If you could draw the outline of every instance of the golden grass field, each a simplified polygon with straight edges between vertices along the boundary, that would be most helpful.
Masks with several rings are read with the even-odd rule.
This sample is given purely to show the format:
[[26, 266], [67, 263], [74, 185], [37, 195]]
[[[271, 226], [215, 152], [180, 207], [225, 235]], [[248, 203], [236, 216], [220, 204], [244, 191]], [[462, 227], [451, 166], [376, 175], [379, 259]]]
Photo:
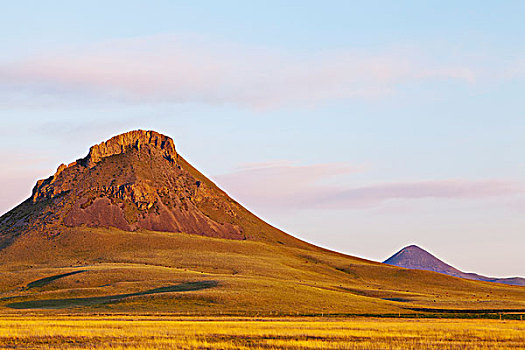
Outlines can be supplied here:
[[494, 320], [358, 318], [335, 319], [323, 318], [183, 318], [147, 316], [106, 316], [102, 317], [48, 316], [2, 316], [0, 320], [0, 343], [2, 349], [206, 349], [432, 349], [525, 349], [525, 321]]

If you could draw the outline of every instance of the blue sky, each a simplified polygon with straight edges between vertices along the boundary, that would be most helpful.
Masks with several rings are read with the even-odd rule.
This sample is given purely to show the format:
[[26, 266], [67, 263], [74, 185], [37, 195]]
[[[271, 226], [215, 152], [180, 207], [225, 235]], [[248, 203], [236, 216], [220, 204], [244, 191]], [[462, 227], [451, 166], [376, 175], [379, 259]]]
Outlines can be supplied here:
[[525, 275], [525, 234], [525, 155], [525, 100], [523, 94], [525, 84], [524, 3], [520, 1], [400, 1], [353, 2], [349, 1], [207, 1], [191, 2], [163, 1], [19, 1], [3, 3], [0, 18], [0, 150], [2, 191], [0, 212], [4, 213], [28, 196], [37, 179], [51, 175], [58, 165], [84, 156], [90, 146], [115, 134], [137, 128], [154, 129], [173, 137], [179, 152], [241, 202], [268, 221], [301, 238], [346, 253], [381, 261], [405, 245], [417, 244], [464, 270], [499, 276]]

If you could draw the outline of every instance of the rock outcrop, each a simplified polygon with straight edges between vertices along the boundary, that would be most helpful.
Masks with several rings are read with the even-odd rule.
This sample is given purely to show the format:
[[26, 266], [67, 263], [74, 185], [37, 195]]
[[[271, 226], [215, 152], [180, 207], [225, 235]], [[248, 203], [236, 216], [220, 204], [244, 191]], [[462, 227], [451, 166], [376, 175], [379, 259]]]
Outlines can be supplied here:
[[214, 237], [240, 240], [249, 239], [299, 243], [299, 241], [263, 222], [233, 200], [184, 160], [176, 151], [174, 142], [171, 138], [153, 131], [136, 130], [116, 136], [90, 148], [87, 156], [68, 165], [61, 164], [54, 175], [37, 182], [29, 199], [13, 210], [0, 218], [0, 227], [4, 237], [13, 237], [27, 231], [37, 231], [49, 236], [59, 235], [63, 227], [87, 226], [92, 227], [114, 227], [125, 231], [146, 230], [189, 233]]
[[173, 162], [178, 158], [172, 138], [153, 131], [136, 130], [115, 136], [108, 140], [97, 145], [91, 147], [88, 156], [79, 161], [81, 162], [89, 167], [93, 167], [104, 158], [123, 153], [132, 148], [140, 150], [141, 146], [153, 147], [163, 152], [163, 156], [168, 160]]
[[91, 168], [95, 167], [99, 162], [105, 158], [125, 153], [134, 149], [138, 151], [143, 147], [150, 150], [153, 149], [160, 151], [163, 157], [170, 162], [175, 163], [178, 156], [176, 152], [174, 142], [171, 138], [154, 131], [135, 130], [115, 136], [106, 141], [91, 147], [87, 156], [68, 165], [61, 164], [54, 175], [46, 179], [39, 180], [33, 189], [32, 198], [33, 202], [43, 199], [47, 199], [55, 197], [64, 191], [70, 190], [70, 186], [62, 187], [52, 186], [63, 171], [71, 167], [80, 166]]

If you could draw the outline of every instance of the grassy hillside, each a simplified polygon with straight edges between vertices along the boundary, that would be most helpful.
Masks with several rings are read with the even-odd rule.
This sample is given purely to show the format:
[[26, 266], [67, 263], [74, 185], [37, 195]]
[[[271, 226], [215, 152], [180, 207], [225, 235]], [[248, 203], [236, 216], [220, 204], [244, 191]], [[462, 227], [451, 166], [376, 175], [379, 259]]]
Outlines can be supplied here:
[[412, 313], [414, 308], [491, 310], [496, 309], [525, 309], [525, 288], [460, 279], [431, 272], [404, 269], [364, 260], [308, 246], [300, 248], [247, 240], [243, 241], [213, 238], [187, 234], [145, 231], [131, 232], [116, 229], [63, 227], [64, 233], [51, 238], [34, 235], [21, 236], [14, 244], [0, 251], [0, 307], [2, 312], [21, 312], [29, 308], [89, 312], [159, 312], [203, 314], [327, 314]]

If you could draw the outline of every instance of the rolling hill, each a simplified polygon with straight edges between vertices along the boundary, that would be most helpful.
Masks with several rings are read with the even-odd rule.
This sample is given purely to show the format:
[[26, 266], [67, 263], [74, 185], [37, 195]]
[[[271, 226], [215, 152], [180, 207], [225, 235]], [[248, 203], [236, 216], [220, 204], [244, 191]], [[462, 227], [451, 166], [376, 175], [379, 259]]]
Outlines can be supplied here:
[[502, 278], [487, 277], [474, 273], [465, 273], [447, 264], [425, 250], [415, 245], [411, 245], [402, 249], [391, 257], [384, 261], [384, 263], [405, 268], [432, 271], [452, 276], [468, 279], [489, 282], [501, 283], [505, 284], [525, 286], [525, 278], [518, 277]]
[[411, 270], [366, 260], [323, 249], [302, 241], [264, 222], [244, 208], [194, 168], [177, 153], [172, 139], [153, 131], [136, 130], [116, 136], [90, 148], [88, 155], [68, 165], [61, 165], [55, 174], [37, 182], [30, 198], [0, 217], [0, 311], [5, 313], [29, 310], [64, 310], [81, 313], [108, 312], [219, 314], [376, 314], [420, 312], [429, 309], [481, 312], [485, 310], [525, 310], [525, 288], [463, 279], [429, 271]]

